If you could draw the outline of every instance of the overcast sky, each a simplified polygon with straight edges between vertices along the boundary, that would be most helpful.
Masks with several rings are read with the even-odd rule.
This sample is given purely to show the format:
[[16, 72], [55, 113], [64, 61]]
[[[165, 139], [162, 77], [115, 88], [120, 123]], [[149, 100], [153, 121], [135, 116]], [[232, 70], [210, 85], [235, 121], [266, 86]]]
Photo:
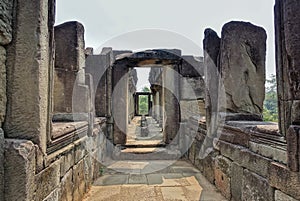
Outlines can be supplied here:
[[[100, 47], [109, 45], [116, 49], [132, 49], [134, 50], [152, 48], [179, 48], [183, 50], [183, 54], [192, 54], [202, 56], [202, 47], [203, 33], [206, 28], [212, 28], [220, 35], [222, 26], [227, 22], [234, 20], [251, 22], [256, 25], [262, 26], [266, 31], [268, 36], [267, 43], [267, 75], [275, 73], [274, 26], [273, 12], [274, 0], [211, 0], [207, 1], [201, 0], [153, 0], [149, 1], [141, 0], [69, 0], [56, 0], [56, 24], [75, 20], [81, 22], [85, 27], [85, 36], [86, 46], [92, 47], [97, 50]], [[189, 45], [186, 44], [185, 40], [189, 40]], [[134, 39], [136, 44], [131, 44]]]

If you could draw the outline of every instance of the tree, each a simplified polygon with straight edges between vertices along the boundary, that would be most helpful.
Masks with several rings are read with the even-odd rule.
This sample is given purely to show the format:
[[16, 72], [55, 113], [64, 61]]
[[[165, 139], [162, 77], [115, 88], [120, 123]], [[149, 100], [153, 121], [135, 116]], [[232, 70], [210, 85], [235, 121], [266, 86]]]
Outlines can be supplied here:
[[263, 110], [264, 121], [267, 121], [278, 122], [278, 112], [277, 93], [277, 89], [276, 76], [272, 74], [269, 79], [266, 80], [268, 86], [266, 88], [266, 92], [264, 104], [264, 112]]
[[[148, 112], [148, 96], [146, 95], [140, 95], [139, 98], [139, 114], [144, 115], [148, 114], [149, 110]], [[144, 87], [142, 90], [142, 92], [150, 92], [150, 89], [148, 87]]]

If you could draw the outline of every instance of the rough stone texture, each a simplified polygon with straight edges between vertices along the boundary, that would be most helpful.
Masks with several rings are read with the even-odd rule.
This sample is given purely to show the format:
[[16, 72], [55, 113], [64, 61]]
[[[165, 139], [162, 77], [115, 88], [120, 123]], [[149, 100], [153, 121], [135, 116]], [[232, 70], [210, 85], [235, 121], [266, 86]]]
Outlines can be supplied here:
[[82, 159], [78, 164], [73, 167], [73, 181], [74, 185], [73, 194], [73, 200], [76, 201], [81, 201], [86, 191], [85, 182], [84, 162]]
[[299, 84], [300, 64], [299, 60], [300, 46], [300, 38], [299, 34], [300, 28], [300, 17], [299, 13], [300, 5], [299, 1], [295, 0], [276, 0], [275, 11], [276, 54], [277, 78], [278, 88], [279, 110], [279, 117], [280, 131], [285, 135], [288, 129], [291, 124], [300, 124], [299, 109], [300, 101], [300, 91]]
[[252, 200], [259, 201], [273, 201], [274, 199], [274, 189], [268, 184], [267, 180], [263, 178], [258, 175], [247, 170], [244, 170], [243, 182], [242, 199], [242, 200], [247, 201], [254, 201]]
[[300, 159], [300, 126], [290, 126], [290, 127], [287, 132], [286, 138], [287, 142], [287, 150], [288, 162], [288, 166], [291, 171], [295, 171], [295, 172], [299, 171]]
[[205, 84], [203, 79], [201, 78], [203, 77], [196, 77], [190, 78], [186, 77], [182, 77], [180, 80], [180, 99], [183, 100], [189, 100], [204, 99], [205, 97]]
[[[220, 40], [220, 39], [216, 32], [211, 29], [206, 29], [204, 33], [205, 37], [203, 41], [204, 57], [204, 63], [205, 89], [205, 102], [206, 114], [207, 136], [210, 136], [210, 138], [216, 137], [218, 124], [218, 118], [219, 114], [218, 114], [219, 82], [220, 77], [218, 64], [219, 65]], [[208, 141], [207, 147], [212, 147], [211, 141]]]
[[300, 176], [299, 172], [294, 172], [290, 171], [287, 167], [277, 163], [271, 163], [270, 167], [269, 168], [268, 182], [269, 182], [271, 186], [295, 198], [296, 199], [300, 200], [300, 190], [299, 192], [300, 186]]
[[282, 163], [287, 164], [287, 152], [288, 151], [277, 148], [263, 144], [261, 144], [253, 142], [249, 142], [249, 149], [254, 152], [263, 156]]
[[7, 137], [12, 138], [25, 139], [30, 140], [39, 145], [44, 154], [46, 151], [47, 133], [49, 130], [49, 72], [49, 59], [51, 44], [49, 45], [51, 28], [48, 23], [48, 10], [49, 8], [48, 1], [33, 0], [31, 1], [18, 1], [17, 3], [13, 25], [13, 36], [14, 40], [8, 45], [7, 52], [7, 109], [6, 120], [4, 124], [4, 129]]
[[263, 110], [263, 104], [265, 92], [265, 68], [266, 46], [266, 33], [263, 28], [255, 26], [250, 23], [240, 22], [229, 22], [223, 26], [222, 33], [220, 56], [220, 64], [221, 74], [226, 94], [226, 106], [225, 111], [232, 113], [239, 113], [262, 114]]
[[[55, 27], [55, 63], [54, 98], [54, 113], [69, 113], [74, 112], [75, 108], [78, 104], [81, 105], [88, 105], [89, 100], [88, 102], [84, 97], [89, 89], [84, 89], [85, 85], [85, 72], [84, 68], [85, 64], [85, 56], [84, 49], [85, 45], [84, 40], [84, 29], [83, 25], [78, 22], [68, 22], [63, 24], [62, 24]], [[74, 93], [74, 90], [79, 93], [77, 94]], [[73, 103], [78, 103], [74, 107]], [[79, 102], [82, 100], [84, 103]]]
[[181, 67], [179, 71], [180, 71], [180, 74], [185, 77], [202, 77], [204, 74], [204, 70], [203, 59], [202, 57], [198, 57], [190, 56], [183, 55], [181, 58], [183, 59], [183, 62]]
[[241, 166], [254, 172], [266, 178], [269, 173], [268, 168], [268, 167], [271, 161], [272, 160], [263, 157], [250, 151], [249, 150], [239, 146], [230, 144], [225, 142], [220, 141], [219, 140], [218, 145], [220, 147], [220, 151], [222, 155], [229, 158]]
[[240, 201], [242, 197], [242, 192], [243, 174], [243, 168], [237, 164], [236, 163], [232, 163], [232, 171], [231, 184], [231, 188], [232, 200], [235, 201]]
[[21, 140], [9, 140], [11, 139], [5, 141], [5, 162], [4, 166], [5, 174], [5, 200], [25, 201], [29, 201], [34, 200], [35, 191], [36, 187], [35, 180], [35, 163], [36, 165], [35, 156], [35, 147], [33, 143], [29, 141]]
[[190, 117], [196, 115], [200, 115], [201, 118], [205, 117], [205, 110], [204, 101], [200, 100], [195, 100], [193, 101], [180, 101], [180, 105], [181, 119], [182, 122], [187, 121], [188, 121]]
[[112, 87], [113, 85], [112, 106], [112, 114], [114, 121], [114, 141], [113, 139], [114, 144], [125, 144], [126, 142], [127, 125], [128, 119], [127, 111], [128, 91], [128, 77], [129, 75], [127, 67], [125, 67], [120, 65], [117, 65], [113, 66], [113, 80]]
[[61, 195], [60, 200], [63, 201], [72, 201], [73, 199], [73, 195], [74, 189], [73, 191], [74, 186], [73, 181], [73, 169], [70, 169], [64, 176], [61, 180]]
[[55, 42], [56, 46], [55, 59], [55, 68], [58, 68], [73, 71], [78, 71], [85, 66], [85, 56], [84, 29], [83, 25], [75, 21], [67, 22], [62, 24], [55, 27]]
[[38, 200], [42, 200], [48, 196], [53, 191], [57, 188], [60, 182], [60, 161], [58, 160], [52, 164], [48, 167], [47, 167], [40, 173], [35, 176], [35, 183], [38, 184], [36, 190], [35, 198]]
[[13, 5], [13, 1], [9, 0], [2, 0], [0, 4], [0, 45], [6, 45], [10, 43], [12, 39], [12, 21]]
[[60, 173], [62, 177], [64, 175], [73, 167], [75, 158], [74, 149], [72, 149], [72, 150], [63, 155], [60, 160], [61, 162], [60, 169]]
[[232, 167], [232, 162], [226, 158], [221, 156], [217, 156], [215, 160], [215, 171], [214, 169], [215, 177], [215, 184], [218, 189], [219, 189], [223, 196], [230, 200], [231, 196], [231, 178], [232, 174], [235, 174], [235, 172], [232, 173], [231, 170], [232, 170], [231, 165]]
[[110, 59], [109, 54], [105, 55], [91, 55], [87, 57], [86, 62], [86, 73], [90, 73], [93, 77], [93, 81], [95, 88], [95, 105], [96, 115], [99, 116], [105, 116], [107, 113], [107, 99], [106, 95], [107, 93], [106, 74], [106, 70], [110, 65]]
[[4, 133], [2, 129], [0, 127], [0, 198], [4, 198]]
[[163, 89], [164, 99], [164, 107], [165, 113], [164, 111], [165, 116], [164, 117], [165, 123], [164, 132], [167, 133], [165, 141], [167, 143], [172, 143], [177, 144], [179, 128], [180, 117], [179, 92], [179, 75], [175, 72], [178, 71], [178, 70], [176, 66], [168, 66], [163, 69], [163, 83], [164, 91]]
[[6, 67], [5, 63], [6, 59], [6, 51], [4, 47], [0, 46], [0, 128], [2, 127], [2, 123], [4, 122], [6, 110], [6, 104], [7, 100], [6, 95]]
[[275, 193], [275, 201], [297, 201], [297, 200], [280, 191], [278, 190], [276, 190]]
[[42, 200], [45, 201], [59, 201], [60, 199], [60, 188], [56, 188], [51, 194], [44, 199]]

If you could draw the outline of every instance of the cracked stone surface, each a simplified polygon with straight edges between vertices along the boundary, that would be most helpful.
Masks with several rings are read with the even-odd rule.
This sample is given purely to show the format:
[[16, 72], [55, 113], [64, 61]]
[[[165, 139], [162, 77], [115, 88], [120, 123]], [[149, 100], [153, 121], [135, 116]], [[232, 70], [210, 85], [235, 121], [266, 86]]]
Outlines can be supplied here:
[[155, 163], [155, 165], [162, 165], [167, 162], [162, 160], [160, 161], [118, 161], [110, 166], [104, 171], [104, 175], [95, 181], [91, 189], [83, 201], [95, 201], [106, 200], [115, 201], [150, 200], [156, 201], [175, 200], [191, 201], [192, 200], [217, 200], [219, 201], [226, 200], [216, 189], [212, 184], [208, 182], [200, 172], [189, 163], [185, 161], [177, 161], [171, 165], [162, 170], [147, 174], [141, 174], [135, 173], [125, 174], [120, 172], [121, 168], [132, 168], [133, 166], [141, 172], [151, 163]]
[[220, 54], [220, 63], [221, 73], [226, 94], [226, 112], [239, 113], [262, 114], [263, 108], [265, 76], [266, 45], [266, 37], [267, 39], [266, 31], [262, 28], [246, 22], [237, 22], [233, 21], [224, 25], [222, 32]]

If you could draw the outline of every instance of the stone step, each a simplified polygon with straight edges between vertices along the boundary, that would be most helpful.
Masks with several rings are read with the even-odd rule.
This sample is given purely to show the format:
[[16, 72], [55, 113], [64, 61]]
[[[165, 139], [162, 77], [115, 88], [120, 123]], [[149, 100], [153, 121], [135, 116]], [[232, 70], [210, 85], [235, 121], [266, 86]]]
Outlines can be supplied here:
[[171, 150], [166, 148], [160, 147], [148, 147], [146, 148], [126, 148], [122, 150], [118, 150], [116, 149], [111, 157], [115, 160], [176, 160], [181, 158], [181, 154], [179, 150]]
[[165, 143], [160, 140], [136, 140], [132, 141], [127, 141], [126, 145], [124, 146], [127, 148], [143, 148], [160, 147], [165, 147]]

